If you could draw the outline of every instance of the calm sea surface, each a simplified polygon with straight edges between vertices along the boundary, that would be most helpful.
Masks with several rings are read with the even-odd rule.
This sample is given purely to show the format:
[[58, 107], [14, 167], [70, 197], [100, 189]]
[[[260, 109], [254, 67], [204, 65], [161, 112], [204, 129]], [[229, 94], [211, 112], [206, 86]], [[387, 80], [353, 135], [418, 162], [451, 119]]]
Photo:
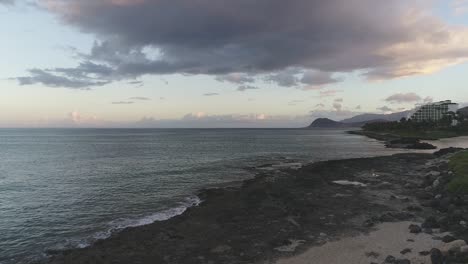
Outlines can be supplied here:
[[398, 151], [385, 149], [382, 144], [376, 141], [337, 130], [327, 131], [255, 129], [165, 130], [135, 129], [0, 129], [0, 263], [27, 263], [32, 260], [43, 257], [45, 250], [87, 246], [95, 240], [107, 237], [111, 233], [128, 226], [136, 226], [166, 219], [183, 212], [185, 208], [198, 202], [193, 192], [205, 186], [242, 180], [253, 176], [251, 171], [245, 168], [266, 164], [298, 161], [303, 162], [393, 154]]

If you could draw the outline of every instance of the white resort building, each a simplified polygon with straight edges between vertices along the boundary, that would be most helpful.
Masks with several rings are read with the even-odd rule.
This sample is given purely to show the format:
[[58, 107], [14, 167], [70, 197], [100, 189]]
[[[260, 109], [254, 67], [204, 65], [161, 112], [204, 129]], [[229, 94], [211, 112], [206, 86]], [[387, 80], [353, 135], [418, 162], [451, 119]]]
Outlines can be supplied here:
[[445, 101], [437, 102], [424, 105], [417, 107], [415, 110], [411, 112], [409, 118], [414, 121], [418, 122], [429, 121], [436, 121], [440, 120], [445, 116], [446, 116], [450, 113], [456, 114], [458, 109], [458, 104], [454, 103], [450, 100]]

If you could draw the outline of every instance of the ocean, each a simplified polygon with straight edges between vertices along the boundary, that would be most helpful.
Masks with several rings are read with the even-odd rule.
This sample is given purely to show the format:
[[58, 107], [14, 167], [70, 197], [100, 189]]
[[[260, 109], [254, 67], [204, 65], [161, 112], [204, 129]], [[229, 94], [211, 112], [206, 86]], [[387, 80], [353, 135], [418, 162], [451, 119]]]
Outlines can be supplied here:
[[306, 163], [324, 160], [365, 157], [394, 154], [402, 150], [385, 149], [382, 143], [364, 137], [347, 134], [341, 130], [247, 129], [0, 129], [0, 264], [28, 263], [46, 256], [46, 251], [86, 246], [126, 227], [137, 226], [168, 219], [183, 212], [187, 207], [197, 205], [200, 201], [195, 195], [196, 191], [204, 187], [217, 186], [254, 177], [254, 168], [267, 164], [278, 165], [295, 162]]

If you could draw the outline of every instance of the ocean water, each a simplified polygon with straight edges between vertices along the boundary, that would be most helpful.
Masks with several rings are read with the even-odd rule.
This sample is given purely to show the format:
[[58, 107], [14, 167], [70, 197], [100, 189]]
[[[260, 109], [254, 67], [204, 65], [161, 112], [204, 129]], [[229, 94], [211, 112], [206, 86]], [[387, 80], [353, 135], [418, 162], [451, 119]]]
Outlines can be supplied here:
[[167, 129], [0, 129], [0, 263], [26, 263], [45, 256], [45, 250], [87, 246], [97, 239], [108, 237], [111, 233], [128, 226], [136, 226], [167, 219], [200, 202], [194, 193], [204, 187], [242, 180], [255, 176], [249, 168], [266, 164], [278, 164], [290, 162], [310, 162], [323, 160], [375, 156], [395, 153], [399, 150], [386, 150], [380, 142], [360, 136], [350, 135], [338, 130], [236, 129], [211, 129], [207, 130], [187, 129], [172, 130]]

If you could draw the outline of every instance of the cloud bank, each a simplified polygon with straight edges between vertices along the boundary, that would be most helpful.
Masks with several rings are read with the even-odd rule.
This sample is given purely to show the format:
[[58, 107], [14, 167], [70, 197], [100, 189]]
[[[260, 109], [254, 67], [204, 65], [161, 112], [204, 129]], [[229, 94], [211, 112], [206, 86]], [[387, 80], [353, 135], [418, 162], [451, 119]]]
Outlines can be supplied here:
[[[221, 80], [240, 84], [253, 82], [256, 75], [264, 75], [281, 86], [292, 86], [298, 83], [319, 86], [340, 81], [332, 77], [332, 73], [360, 71], [367, 79], [378, 80], [431, 73], [448, 66], [468, 61], [468, 28], [449, 25], [430, 13], [430, 2], [397, 0], [389, 1], [361, 0], [293, 0], [289, 1], [277, 0], [105, 0], [38, 0], [41, 6], [59, 16], [63, 22], [96, 36], [97, 40], [89, 54], [82, 54], [82, 63], [74, 68], [57, 68], [31, 71], [31, 76], [19, 77], [18, 81], [24, 85], [39, 83], [50, 86], [76, 88], [104, 85], [115, 80], [132, 79], [149, 74], [201, 74], [212, 75]], [[300, 69], [291, 75], [291, 69]]]

